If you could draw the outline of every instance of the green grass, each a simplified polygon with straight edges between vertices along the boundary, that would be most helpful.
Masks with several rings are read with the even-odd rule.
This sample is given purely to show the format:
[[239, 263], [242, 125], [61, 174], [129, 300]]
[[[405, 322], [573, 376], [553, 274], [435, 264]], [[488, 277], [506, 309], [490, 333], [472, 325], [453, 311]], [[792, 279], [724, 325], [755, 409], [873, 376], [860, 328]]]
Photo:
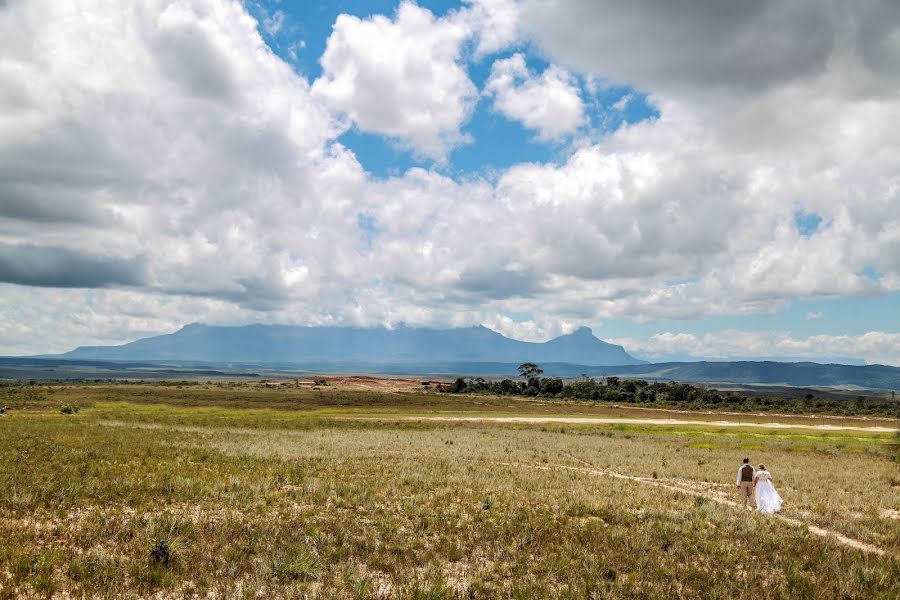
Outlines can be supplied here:
[[[511, 410], [506, 399], [484, 406], [485, 398], [380, 395], [367, 409], [366, 395], [300, 396], [289, 406], [284, 394], [156, 387], [98, 386], [51, 392], [50, 397], [0, 419], [0, 598], [71, 596], [402, 598], [500, 597], [635, 598], [809, 597], [892, 598], [900, 591], [900, 523], [886, 511], [900, 510], [900, 478], [884, 443], [891, 436], [841, 432], [757, 431], [632, 425], [504, 424], [396, 420], [400, 415]], [[784, 514], [880, 547], [886, 556], [870, 555], [776, 520], [639, 482], [589, 474], [586, 465], [682, 487], [732, 498], [734, 470], [745, 453], [769, 466], [787, 503]], [[519, 414], [534, 414], [548, 407], [523, 404]], [[81, 406], [78, 414], [60, 414], [62, 403]], [[565, 414], [568, 405], [556, 404], [547, 412]], [[348, 414], [375, 420], [337, 419]]]

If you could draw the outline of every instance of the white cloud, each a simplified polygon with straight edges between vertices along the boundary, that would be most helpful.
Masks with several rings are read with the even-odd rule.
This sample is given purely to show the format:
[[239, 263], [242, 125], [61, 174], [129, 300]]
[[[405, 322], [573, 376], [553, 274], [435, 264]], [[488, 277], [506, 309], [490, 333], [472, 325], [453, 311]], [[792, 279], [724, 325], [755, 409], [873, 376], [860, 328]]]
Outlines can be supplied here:
[[494, 98], [493, 108], [511, 120], [520, 121], [528, 128], [537, 131], [541, 139], [557, 139], [573, 133], [585, 120], [584, 109], [577, 82], [573, 76], [556, 66], [550, 66], [539, 76], [528, 69], [523, 53], [516, 53], [512, 57], [494, 62], [484, 92]]
[[[900, 187], [896, 174], [900, 168], [900, 104], [895, 93], [900, 71], [889, 57], [900, 57], [900, 5], [886, 0], [876, 0], [851, 6], [837, 2], [766, 2], [710, 7], [704, 2], [659, 5], [645, 0], [626, 4], [589, 0], [562, 3], [526, 0], [522, 6], [522, 28], [559, 62], [590, 71], [590, 75], [649, 90], [663, 116], [656, 122], [626, 129], [599, 146], [609, 157], [642, 156], [657, 167], [659, 189], [665, 189], [672, 221], [661, 248], [676, 258], [668, 279], [688, 279], [687, 283], [657, 284], [649, 294], [629, 298], [626, 313], [640, 317], [665, 315], [689, 318], [703, 314], [706, 303], [729, 312], [772, 308], [792, 297], [867, 295], [900, 289], [897, 262], [900, 225]], [[632, 221], [638, 255], [645, 254], [656, 244], [655, 216], [632, 212], [642, 207], [651, 208], [640, 189], [620, 187], [621, 206], [612, 217]], [[825, 225], [807, 240], [793, 232], [791, 211], [798, 208], [820, 215]], [[590, 175], [579, 176], [566, 167], [572, 189], [592, 189]], [[885, 275], [877, 280], [863, 275], [868, 267]], [[622, 42], [640, 37], [649, 41], [637, 47]]]
[[518, 23], [519, 6], [515, 0], [464, 0], [467, 7], [459, 12], [459, 16], [470, 24], [477, 39], [475, 54], [475, 59], [504, 50], [515, 43], [519, 38]]
[[859, 335], [816, 335], [803, 338], [794, 337], [789, 332], [771, 331], [745, 331], [730, 330], [697, 336], [692, 334], [666, 332], [654, 335], [645, 340], [623, 338], [610, 341], [624, 346], [626, 350], [654, 359], [689, 356], [696, 358], [715, 359], [755, 358], [759, 357], [796, 359], [863, 358], [870, 364], [883, 364], [900, 366], [900, 333], [894, 333], [874, 331]]
[[263, 29], [271, 36], [277, 35], [280, 32], [284, 25], [285, 19], [285, 13], [279, 10], [278, 10], [273, 13], [264, 17], [263, 22]]
[[613, 108], [618, 111], [624, 111], [628, 107], [629, 103], [633, 100], [633, 96], [631, 94], [627, 94], [623, 96], [613, 104]]
[[[315, 89], [270, 51], [242, 4], [215, 0], [146, 1], [137, 8], [109, 0], [73, 5], [45, 0], [7, 0], [0, 11], [0, 263], [38, 257], [43, 268], [4, 275], [10, 281], [59, 284], [66, 265], [95, 266], [93, 284], [126, 288], [94, 290], [4, 286], [0, 290], [0, 352], [36, 352], [169, 330], [190, 321], [462, 325], [484, 323], [532, 339], [603, 319], [682, 319], [777, 310], [796, 297], [847, 296], [897, 292], [900, 281], [900, 102], [876, 83], [890, 80], [889, 65], [857, 38], [858, 64], [845, 52], [824, 63], [806, 58], [735, 94], [729, 77], [712, 89], [682, 73], [677, 85], [621, 58], [584, 53], [597, 78], [614, 75], [647, 86], [662, 114], [658, 120], [623, 127], [600, 141], [584, 141], [556, 163], [517, 165], [498, 173], [495, 180], [457, 179], [419, 168], [385, 180], [370, 178], [351, 152], [334, 141], [347, 127], [331, 111], [346, 113], [359, 127], [394, 137], [436, 157], [455, 145], [476, 93], [459, 61], [476, 28], [459, 12], [440, 18], [407, 3], [391, 18], [340, 18], [323, 62], [334, 61]], [[527, 73], [504, 91], [528, 107], [536, 131], [567, 131], [525, 91], [548, 76]], [[885, 341], [823, 341], [873, 361], [897, 355]], [[883, 45], [895, 38], [878, 32], [896, 21], [875, 19], [869, 8], [856, 20]], [[806, 238], [792, 224], [797, 209], [822, 216], [822, 226]], [[679, 49], [646, 35], [641, 61]], [[632, 19], [609, 16], [635, 39], [642, 32]], [[510, 311], [535, 315], [528, 323], [512, 323]], [[566, 15], [558, 14], [537, 25], [552, 30]], [[360, 214], [371, 220], [375, 234], [360, 229]]]
[[338, 17], [321, 60], [323, 75], [313, 84], [313, 92], [335, 111], [346, 115], [362, 130], [395, 138], [423, 155], [442, 160], [449, 150], [467, 140], [459, 129], [469, 117], [477, 99], [477, 91], [461, 61], [463, 45], [472, 33], [465, 21], [452, 15], [436, 19], [431, 12], [408, 1], [403, 1], [392, 20], [379, 14], [365, 20], [345, 13]]
[[818, 320], [824, 318], [825, 314], [824, 312], [817, 312], [813, 311], [815, 312], [807, 312], [805, 316], [806, 320]]
[[[137, 11], [114, 2], [87, 4], [77, 11], [56, 2], [10, 2], [0, 12], [0, 82], [0, 177], [4, 182], [0, 207], [0, 239], [4, 254], [41, 256], [48, 274], [58, 273], [60, 265], [144, 265], [140, 272], [105, 280], [132, 282], [144, 289], [218, 297], [262, 306], [294, 293], [281, 271], [323, 261], [315, 276], [327, 279], [354, 234], [343, 225], [355, 218], [355, 208], [341, 198], [365, 177], [354, 157], [330, 142], [341, 130], [324, 107], [312, 98], [307, 82], [271, 53], [257, 32], [257, 24], [239, 4], [207, 0], [180, 3], [144, 2]], [[319, 238], [339, 249], [325, 248], [308, 236], [310, 222], [323, 230]], [[33, 284], [42, 272], [31, 268]]]
[[536, 342], [543, 342], [561, 335], [571, 333], [582, 324], [575, 322], [563, 322], [553, 319], [542, 321], [531, 319], [523, 321], [517, 321], [504, 314], [489, 315], [482, 321], [483, 325], [508, 337], [513, 339]]

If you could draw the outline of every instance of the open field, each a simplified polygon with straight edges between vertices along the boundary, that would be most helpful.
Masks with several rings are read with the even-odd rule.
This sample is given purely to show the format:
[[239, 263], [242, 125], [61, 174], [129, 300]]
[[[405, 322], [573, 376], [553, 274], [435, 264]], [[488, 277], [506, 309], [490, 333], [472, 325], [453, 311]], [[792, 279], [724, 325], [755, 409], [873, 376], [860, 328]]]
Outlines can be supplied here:
[[[640, 598], [804, 597], [895, 598], [900, 592], [900, 481], [891, 430], [898, 422], [888, 418], [709, 414], [539, 399], [373, 391], [335, 384], [323, 390], [269, 389], [249, 384], [173, 385], [75, 385], [8, 391], [0, 402], [11, 408], [0, 424], [0, 598], [66, 596], [401, 598], [501, 597]], [[766, 517], [734, 507], [734, 472], [743, 455], [767, 464], [786, 503], [781, 517]], [[59, 414], [63, 403], [82, 408], [76, 415]]]

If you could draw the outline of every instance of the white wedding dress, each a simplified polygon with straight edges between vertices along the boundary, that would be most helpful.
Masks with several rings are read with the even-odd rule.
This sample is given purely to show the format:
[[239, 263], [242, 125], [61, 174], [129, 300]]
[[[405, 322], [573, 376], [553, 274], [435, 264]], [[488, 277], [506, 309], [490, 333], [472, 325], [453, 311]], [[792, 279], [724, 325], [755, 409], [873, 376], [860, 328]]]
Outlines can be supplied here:
[[771, 474], [767, 471], [757, 471], [756, 476], [755, 494], [757, 510], [764, 513], [770, 514], [780, 511], [782, 504], [782, 499], [776, 490], [771, 480]]

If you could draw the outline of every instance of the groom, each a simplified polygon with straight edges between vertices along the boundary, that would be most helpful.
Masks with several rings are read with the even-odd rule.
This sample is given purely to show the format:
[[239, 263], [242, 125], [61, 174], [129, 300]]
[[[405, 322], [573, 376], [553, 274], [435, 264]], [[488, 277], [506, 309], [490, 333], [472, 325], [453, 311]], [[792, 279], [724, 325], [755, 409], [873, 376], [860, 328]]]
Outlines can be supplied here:
[[743, 499], [743, 506], [746, 510], [749, 500], [751, 508], [755, 507], [755, 500], [753, 490], [754, 485], [753, 482], [755, 474], [755, 470], [750, 464], [749, 458], [744, 458], [742, 466], [738, 470], [736, 483], [740, 494]]

